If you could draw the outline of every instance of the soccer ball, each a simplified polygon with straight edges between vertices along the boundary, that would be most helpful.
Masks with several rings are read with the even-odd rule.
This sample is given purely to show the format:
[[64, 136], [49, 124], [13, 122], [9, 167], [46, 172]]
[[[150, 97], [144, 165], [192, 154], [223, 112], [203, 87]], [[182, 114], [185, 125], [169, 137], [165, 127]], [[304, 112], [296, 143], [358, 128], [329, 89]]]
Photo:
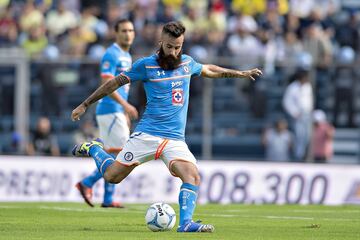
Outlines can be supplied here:
[[176, 221], [176, 215], [174, 209], [169, 205], [165, 203], [153, 203], [147, 210], [145, 217], [145, 221], [147, 225], [147, 226], [150, 230], [155, 232], [158, 231], [167, 231], [171, 230], [174, 226]]

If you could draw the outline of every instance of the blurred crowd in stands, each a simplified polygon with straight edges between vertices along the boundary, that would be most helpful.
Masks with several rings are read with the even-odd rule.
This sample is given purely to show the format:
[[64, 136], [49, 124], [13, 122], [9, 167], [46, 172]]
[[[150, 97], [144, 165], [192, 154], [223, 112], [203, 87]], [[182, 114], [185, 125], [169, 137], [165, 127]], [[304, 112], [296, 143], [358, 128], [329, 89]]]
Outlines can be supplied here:
[[340, 0], [201, 0], [194, 1], [186, 0], [136, 0], [132, 1], [118, 0], [97, 1], [87, 0], [29, 0], [25, 1], [17, 0], [0, 2], [0, 46], [22, 46], [29, 55], [55, 58], [65, 55], [76, 57], [87, 56], [97, 58], [101, 57], [107, 44], [112, 41], [113, 24], [117, 19], [125, 17], [130, 19], [134, 22], [137, 35], [133, 52], [138, 55], [148, 54], [156, 47], [156, 43], [162, 23], [174, 20], [181, 20], [187, 28], [185, 51], [202, 59], [221, 56], [237, 56], [244, 66], [256, 66], [262, 63], [267, 74], [273, 73], [275, 62], [294, 62], [300, 53], [304, 51], [311, 54], [313, 65], [323, 69], [331, 64], [333, 55], [340, 46], [347, 46], [357, 52], [359, 42], [358, 23], [359, 17], [355, 9], [343, 9]]
[[[305, 157], [309, 142], [318, 141], [321, 137], [305, 133], [325, 121], [324, 114], [313, 115], [313, 109], [326, 110], [325, 104], [319, 99], [325, 86], [331, 80], [335, 87], [334, 94], [334, 108], [332, 122], [337, 127], [338, 112], [345, 109], [348, 119], [345, 127], [356, 127], [354, 120], [354, 94], [356, 80], [358, 74], [354, 66], [358, 59], [359, 48], [360, 6], [342, 5], [347, 1], [335, 0], [156, 0], [108, 0], [104, 1], [86, 0], [1, 0], [0, 5], [0, 47], [22, 47], [31, 58], [43, 58], [55, 61], [63, 57], [101, 59], [107, 46], [113, 41], [113, 23], [120, 18], [129, 18], [135, 24], [136, 36], [131, 52], [137, 57], [153, 53], [158, 48], [157, 41], [163, 23], [174, 20], [181, 20], [186, 27], [184, 52], [201, 62], [216, 62], [224, 66], [230, 66], [236, 63], [240, 70], [260, 66], [264, 72], [264, 79], [272, 78], [274, 84], [280, 80], [273, 77], [279, 73], [279, 66], [284, 66], [280, 72], [288, 87], [283, 93], [282, 105], [288, 117], [287, 121], [282, 118], [276, 120], [276, 126], [265, 131], [262, 142], [268, 147], [275, 142], [270, 139], [279, 138], [283, 148], [289, 149], [295, 146], [294, 157], [299, 160]], [[247, 88], [252, 98], [249, 103], [256, 117], [263, 117], [262, 109], [267, 104], [262, 104], [265, 88], [263, 79]], [[283, 155], [267, 159], [289, 159], [288, 153], [282, 149], [276, 149]], [[327, 147], [325, 156], [316, 156], [321, 160], [331, 157], [331, 147]], [[333, 135], [333, 129], [329, 125], [326, 135], [331, 139]], [[239, 81], [234, 83], [237, 89], [244, 89], [243, 83]], [[59, 150], [48, 148], [47, 152], [57, 155]], [[308, 96], [307, 102], [296, 102], [303, 96]], [[277, 131], [286, 132], [284, 136], [276, 136]], [[307, 82], [307, 88], [298, 82]], [[28, 153], [35, 153], [29, 146]], [[293, 133], [288, 132], [288, 123]], [[314, 118], [317, 125], [312, 126]], [[293, 107], [298, 104], [299, 109]], [[276, 153], [266, 152], [271, 155]]]

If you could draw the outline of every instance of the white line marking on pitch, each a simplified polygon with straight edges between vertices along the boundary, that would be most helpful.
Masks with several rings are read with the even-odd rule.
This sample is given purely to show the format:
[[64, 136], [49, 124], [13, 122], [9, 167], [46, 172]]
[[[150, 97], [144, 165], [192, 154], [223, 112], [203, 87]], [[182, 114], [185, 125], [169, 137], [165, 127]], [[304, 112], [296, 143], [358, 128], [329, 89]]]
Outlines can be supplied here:
[[264, 216], [265, 218], [274, 219], [287, 219], [302, 220], [314, 220], [314, 218], [312, 217], [305, 217], [289, 216]]
[[[110, 211], [108, 210], [110, 209], [101, 209], [97, 208], [91, 209], [73, 208], [59, 207], [41, 206], [40, 205], [39, 209], [43, 209], [59, 211], [66, 211], [83, 212], [99, 212], [110, 213], [114, 213], [118, 214], [120, 212]], [[122, 211], [129, 211], [129, 210], [133, 213], [143, 213], [143, 211], [141, 211], [130, 209], [125, 209], [127, 208], [120, 210]]]
[[327, 218], [311, 217], [291, 216], [281, 216], [261, 215], [246, 215], [240, 214], [236, 215], [226, 214], [197, 214], [195, 215], [204, 216], [220, 217], [229, 218], [250, 218], [257, 219], [261, 218], [272, 219], [276, 219], [299, 220], [314, 220], [333, 221], [359, 221], [356, 219], [344, 218], [338, 219], [340, 218]]
[[360, 210], [344, 210], [338, 209], [340, 210], [292, 210], [291, 212], [309, 213], [340, 213], [338, 212], [345, 213], [360, 213]]

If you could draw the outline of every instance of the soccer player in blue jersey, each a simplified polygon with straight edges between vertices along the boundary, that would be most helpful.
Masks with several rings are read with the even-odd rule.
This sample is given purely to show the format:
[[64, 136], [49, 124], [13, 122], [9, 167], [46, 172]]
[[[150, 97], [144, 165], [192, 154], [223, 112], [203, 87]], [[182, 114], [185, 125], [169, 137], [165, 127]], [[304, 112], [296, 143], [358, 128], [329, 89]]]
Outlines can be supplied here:
[[73, 120], [79, 120], [89, 106], [118, 88], [133, 81], [143, 81], [147, 99], [146, 109], [134, 132], [122, 150], [115, 159], [104, 151], [102, 142], [98, 139], [74, 146], [73, 152], [75, 156], [92, 156], [99, 170], [107, 181], [114, 183], [120, 183], [136, 166], [153, 159], [161, 159], [167, 166], [171, 174], [181, 179], [183, 183], [180, 188], [179, 199], [180, 217], [177, 232], [214, 232], [214, 225], [193, 222], [192, 218], [197, 198], [197, 194], [200, 183], [200, 178], [195, 159], [184, 140], [184, 135], [187, 115], [189, 96], [189, 88], [191, 76], [198, 75], [210, 78], [248, 78], [254, 80], [255, 77], [259, 76], [263, 73], [257, 68], [245, 71], [241, 71], [223, 68], [215, 65], [198, 63], [189, 56], [182, 53], [185, 29], [181, 22], [169, 22], [163, 26], [160, 43], [160, 48], [158, 53], [138, 60], [133, 64], [131, 69], [122, 73], [101, 86], [82, 103], [74, 109], [71, 116]]
[[[96, 120], [99, 128], [100, 136], [104, 143], [104, 146], [109, 153], [114, 153], [118, 149], [124, 146], [129, 137], [130, 132], [126, 113], [131, 119], [136, 119], [138, 115], [137, 109], [127, 102], [129, 89], [129, 84], [126, 84], [107, 96], [100, 100], [96, 109]], [[101, 74], [102, 84], [118, 75], [131, 67], [132, 61], [129, 51], [135, 36], [133, 23], [126, 19], [121, 19], [116, 22], [115, 27], [116, 38], [115, 43], [108, 47], [101, 61]], [[94, 206], [91, 200], [92, 196], [92, 186], [103, 176], [97, 168], [93, 173], [76, 184], [76, 186], [87, 204], [92, 207]], [[115, 188], [114, 184], [104, 181], [104, 194], [102, 207], [123, 207], [120, 203], [112, 201]]]

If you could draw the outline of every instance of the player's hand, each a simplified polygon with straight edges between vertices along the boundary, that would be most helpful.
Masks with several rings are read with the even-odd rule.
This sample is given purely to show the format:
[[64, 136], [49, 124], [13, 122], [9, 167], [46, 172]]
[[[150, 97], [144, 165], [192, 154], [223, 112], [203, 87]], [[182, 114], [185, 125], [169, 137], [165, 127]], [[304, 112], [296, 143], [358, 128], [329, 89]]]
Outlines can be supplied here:
[[128, 105], [124, 106], [124, 109], [125, 111], [129, 116], [131, 120], [135, 120], [138, 119], [138, 112], [136, 108], [130, 104], [126, 104]]
[[76, 121], [80, 120], [80, 117], [84, 114], [86, 110], [86, 107], [83, 103], [81, 104], [72, 111], [71, 117], [72, 121]]
[[247, 70], [249, 71], [244, 71], [245, 76], [246, 78], [250, 78], [251, 80], [255, 81], [255, 77], [258, 77], [262, 75], [262, 71], [260, 69], [256, 68], [255, 69]]

